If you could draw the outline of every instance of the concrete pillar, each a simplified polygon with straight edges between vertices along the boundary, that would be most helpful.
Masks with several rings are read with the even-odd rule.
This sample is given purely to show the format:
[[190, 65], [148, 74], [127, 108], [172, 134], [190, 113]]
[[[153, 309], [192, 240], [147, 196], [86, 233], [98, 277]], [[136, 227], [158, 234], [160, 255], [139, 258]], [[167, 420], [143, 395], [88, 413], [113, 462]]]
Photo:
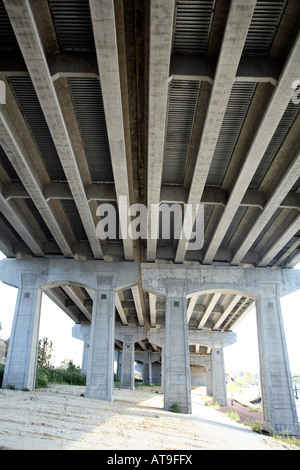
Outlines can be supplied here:
[[209, 396], [213, 396], [213, 380], [212, 373], [211, 356], [210, 358], [210, 362], [206, 367], [206, 394]]
[[94, 398], [107, 401], [113, 401], [114, 381], [114, 344], [115, 336], [114, 336], [115, 322], [114, 289], [108, 288], [100, 288], [94, 292], [94, 298], [92, 319], [90, 341], [90, 346], [86, 390], [86, 396], [90, 398]]
[[72, 329], [72, 337], [80, 340], [84, 342], [82, 358], [81, 369], [81, 374], [86, 376], [87, 375], [88, 365], [89, 349], [90, 343], [90, 331], [91, 325], [89, 324], [75, 324]]
[[134, 335], [129, 333], [124, 335], [123, 343], [122, 358], [121, 384], [121, 387], [127, 389], [134, 390]]
[[122, 367], [122, 352], [123, 351], [119, 350], [117, 352], [117, 367], [116, 376], [116, 380], [121, 381]]
[[164, 371], [164, 408], [171, 411], [173, 406], [178, 406], [178, 411], [182, 413], [191, 413], [191, 390], [190, 367], [187, 315], [187, 300], [183, 290], [183, 284], [174, 283], [170, 285], [167, 291], [166, 301], [165, 324]]
[[161, 384], [161, 374], [162, 368], [160, 363], [155, 362], [155, 363], [152, 364], [152, 383], [155, 384]]
[[227, 397], [226, 382], [225, 369], [223, 348], [213, 348], [211, 352], [212, 370], [212, 386], [213, 396], [214, 402], [218, 402], [222, 406], [227, 406]]
[[40, 289], [35, 287], [37, 276], [29, 273], [21, 274], [21, 286], [19, 287], [9, 347], [2, 387], [6, 388], [11, 385], [19, 389], [35, 389], [35, 384], [36, 366], [37, 360], [38, 340], [40, 317], [41, 297], [42, 293]]
[[134, 367], [135, 351], [134, 353], [135, 342], [143, 339], [147, 337], [147, 329], [144, 327], [139, 327], [117, 326], [115, 330], [115, 338], [123, 342], [122, 359], [121, 386], [121, 387], [133, 390], [134, 388]]
[[263, 425], [265, 430], [280, 433], [287, 432], [292, 435], [299, 435], [299, 426], [293, 391], [285, 337], [282, 319], [280, 301], [277, 290], [277, 284], [261, 284], [261, 295], [257, 302], [257, 321], [259, 353], [261, 385], [263, 412]]
[[152, 370], [151, 353], [149, 350], [146, 354], [146, 357], [143, 363], [143, 383], [149, 385], [153, 384], [152, 383]]

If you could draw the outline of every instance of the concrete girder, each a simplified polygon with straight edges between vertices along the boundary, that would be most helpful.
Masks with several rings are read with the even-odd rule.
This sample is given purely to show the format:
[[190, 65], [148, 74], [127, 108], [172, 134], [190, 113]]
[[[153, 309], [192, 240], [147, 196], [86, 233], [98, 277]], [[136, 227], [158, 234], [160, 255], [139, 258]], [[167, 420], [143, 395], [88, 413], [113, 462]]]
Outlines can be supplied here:
[[[65, 232], [64, 228], [68, 223], [65, 216], [63, 221], [58, 222], [57, 212], [55, 216], [54, 210], [44, 197], [43, 190], [44, 185], [40, 175], [35, 169], [31, 159], [16, 126], [21, 118], [18, 111], [16, 117], [16, 112], [17, 106], [11, 92], [7, 86], [8, 99], [6, 105], [1, 106], [0, 113], [0, 136], [3, 148], [12, 165], [19, 176], [25, 190], [34, 203], [65, 257], [72, 257], [71, 241]], [[30, 132], [28, 131], [26, 137], [27, 144], [32, 153], [38, 154], [35, 144], [32, 139]], [[22, 129], [27, 129], [25, 122], [22, 122]], [[21, 197], [24, 195], [21, 190]], [[17, 182], [19, 190], [21, 189]]]
[[107, 262], [98, 260], [86, 261], [82, 263], [72, 259], [41, 259], [29, 260], [5, 259], [0, 261], [0, 280], [15, 287], [19, 287], [21, 282], [21, 276], [23, 272], [30, 273], [36, 277], [36, 286], [46, 290], [56, 287], [72, 284], [85, 287], [88, 291], [92, 290], [96, 290], [103, 285], [109, 284], [116, 292], [130, 288], [136, 284], [138, 279], [138, 264], [131, 262]]
[[199, 294], [220, 292], [230, 294], [241, 295], [250, 299], [254, 300], [261, 295], [261, 283], [268, 281], [278, 285], [278, 295], [281, 297], [296, 291], [300, 288], [300, 273], [298, 270], [284, 269], [277, 270], [269, 268], [249, 268], [217, 266], [182, 266], [153, 263], [141, 263], [141, 269], [142, 287], [146, 291], [156, 295], [166, 295], [169, 282], [182, 283], [185, 294], [188, 297], [197, 293]]
[[281, 249], [286, 245], [288, 241], [292, 239], [297, 233], [300, 229], [300, 215], [298, 215], [294, 221], [294, 222], [290, 224], [288, 228], [281, 234], [277, 240], [267, 252], [263, 256], [260, 260], [258, 264], [260, 266], [267, 266]]
[[[292, 163], [289, 168], [283, 176], [280, 182], [267, 202], [263, 210], [249, 231], [232, 259], [231, 264], [239, 264], [242, 260], [254, 242], [278, 208], [280, 204], [287, 195], [299, 177], [300, 171], [300, 152], [298, 151]], [[265, 261], [259, 263], [260, 266], [266, 266]], [[272, 259], [267, 258], [268, 262]], [[274, 246], [275, 253], [276, 255], [276, 249]], [[293, 234], [297, 232], [296, 229]]]
[[148, 172], [147, 189], [148, 223], [147, 260], [154, 261], [156, 257], [157, 236], [159, 232], [159, 211], [154, 211], [152, 204], [158, 206], [160, 199], [164, 151], [165, 133], [165, 122], [167, 114], [168, 97], [169, 83], [168, 85], [169, 69], [172, 42], [175, 0], [151, 0], [150, 7], [150, 44], [149, 49], [150, 53], [149, 64], [149, 99], [148, 140]]
[[139, 287], [138, 285], [131, 288], [131, 289], [134, 301], [134, 303], [137, 314], [139, 326], [142, 327], [144, 326], [144, 322], [143, 313], [140, 295], [139, 291]]
[[291, 85], [298, 77], [300, 64], [300, 32], [298, 35], [278, 81], [266, 110], [254, 138], [241, 170], [236, 180], [227, 204], [206, 252], [204, 259], [204, 264], [211, 263], [235, 214], [238, 207], [267, 148], [269, 143], [292, 96], [294, 91]]
[[215, 324], [213, 328], [213, 330], [215, 330], [219, 329], [219, 328], [226, 319], [230, 313], [240, 300], [243, 297], [239, 295], [235, 295], [230, 301], [229, 303], [220, 317]]
[[114, 3], [112, 0], [105, 0], [101, 2], [90, 0], [90, 6], [96, 50], [106, 121], [116, 193], [119, 205], [121, 231], [123, 235], [123, 241], [125, 257], [126, 260], [133, 260], [134, 256], [132, 239], [128, 237], [127, 230], [129, 219], [128, 213], [121, 207], [119, 198], [125, 198], [128, 208], [130, 204], [129, 171], [127, 162], [128, 160], [125, 135], [121, 86], [120, 79], [119, 61], [116, 30]]
[[103, 258], [100, 242], [96, 234], [94, 221], [87, 201], [81, 176], [81, 172], [76, 159], [64, 118], [48, 66], [46, 56], [31, 7], [28, 1], [23, 2], [21, 8], [19, 2], [12, 0], [5, 0], [4, 4], [16, 36], [37, 95], [51, 134], [54, 144], [56, 148], [76, 205], [79, 213], [95, 258]]
[[216, 305], [219, 299], [222, 294], [220, 293], [214, 293], [212, 298], [209, 304], [206, 309], [204, 314], [197, 327], [197, 329], [199, 329], [203, 328], [205, 324]]
[[[49, 68], [53, 81], [63, 77], [99, 78], [99, 73], [96, 54], [92, 52], [58, 52], [49, 55], [48, 62]], [[171, 56], [170, 63], [169, 80], [193, 80], [206, 81], [212, 84], [214, 79], [216, 64], [215, 60], [194, 56], [180, 55], [176, 54]], [[280, 72], [280, 63], [276, 60], [272, 59], [250, 58], [241, 58], [235, 80], [249, 82], [269, 82], [276, 85]], [[15, 52], [7, 54], [4, 50], [1, 56], [0, 75], [7, 76], [29, 76], [26, 66], [21, 55]]]
[[18, 233], [30, 249], [34, 255], [39, 256], [43, 256], [43, 241], [34, 231], [32, 226], [28, 220], [24, 215], [20, 209], [15, 201], [8, 201], [3, 197], [2, 190], [2, 185], [0, 181], [0, 209], [6, 218]]
[[90, 322], [92, 318], [91, 314], [84, 304], [85, 298], [85, 297], [79, 287], [69, 285], [71, 286], [62, 286], [62, 288], [69, 297], [75, 304], [79, 309], [85, 316]]
[[122, 306], [118, 293], [115, 293], [115, 306], [117, 310], [123, 325], [128, 325], [128, 321], [127, 320], [126, 315]]
[[[178, 55], [172, 55], [170, 63], [170, 76], [169, 80], [175, 79], [178, 80], [192, 80], [207, 81], [213, 85], [216, 67], [216, 61], [211, 59], [204, 59], [199, 56]], [[238, 68], [236, 72], [235, 81], [254, 82], [269, 82], [276, 85], [280, 72], [280, 65], [278, 61], [270, 59], [257, 59], [241, 58]]]
[[[232, 332], [207, 331], [188, 330], [188, 340], [189, 344], [198, 344], [208, 346], [212, 348], [222, 348], [230, 345], [236, 343], [236, 333]], [[160, 347], [164, 348], [165, 340], [165, 329], [159, 329], [151, 328], [147, 333], [147, 337], [150, 342], [155, 344]]]
[[[200, 202], [204, 188], [220, 130], [230, 94], [234, 81], [254, 9], [256, 1], [235, 0], [231, 2], [227, 20], [227, 27], [226, 27], [220, 52], [213, 85], [203, 131], [199, 148], [198, 155], [188, 199], [188, 203], [194, 205]], [[178, 262], [183, 262], [189, 239], [184, 235], [179, 241], [175, 261]], [[191, 234], [196, 214], [195, 213], [187, 225], [190, 229]]]
[[15, 255], [14, 250], [14, 246], [17, 244], [18, 240], [17, 238], [2, 220], [0, 220], [0, 250], [4, 255], [8, 257], [12, 257]]
[[149, 300], [150, 318], [150, 323], [151, 327], [154, 327], [156, 324], [156, 297], [154, 294], [150, 293], [149, 293]]

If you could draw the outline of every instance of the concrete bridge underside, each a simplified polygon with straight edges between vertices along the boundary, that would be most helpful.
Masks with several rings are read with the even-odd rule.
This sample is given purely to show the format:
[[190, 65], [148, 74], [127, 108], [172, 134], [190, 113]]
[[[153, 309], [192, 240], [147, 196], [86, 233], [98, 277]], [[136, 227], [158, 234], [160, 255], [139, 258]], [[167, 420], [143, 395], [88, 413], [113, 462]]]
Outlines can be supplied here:
[[[123, 384], [131, 388], [133, 354], [146, 353], [148, 364], [159, 354], [162, 367], [166, 409], [177, 403], [184, 412], [190, 412], [190, 357], [197, 354], [211, 372], [209, 386], [216, 401], [225, 401], [223, 346], [234, 340], [234, 328], [256, 304], [265, 428], [299, 432], [278, 298], [300, 288], [299, 277], [293, 269], [300, 261], [300, 154], [300, 34], [300, 4], [298, 0], [263, 1], [259, 0], [83, 0], [0, 0], [0, 249], [8, 259], [0, 262], [0, 279], [20, 289], [4, 381], [21, 387], [33, 387], [41, 292], [45, 292], [82, 330], [89, 329], [89, 359], [87, 369], [87, 395], [103, 399], [113, 399], [112, 370], [115, 349], [123, 352]], [[140, 204], [147, 208], [146, 236], [135, 239], [125, 235], [133, 216], [123, 208]], [[98, 238], [106, 217], [98, 211], [103, 203], [116, 209], [116, 233], [105, 239]], [[171, 233], [164, 237], [162, 205], [192, 208], [192, 212], [173, 213]], [[201, 226], [204, 237], [199, 246], [192, 245], [199, 204], [202, 211]]]

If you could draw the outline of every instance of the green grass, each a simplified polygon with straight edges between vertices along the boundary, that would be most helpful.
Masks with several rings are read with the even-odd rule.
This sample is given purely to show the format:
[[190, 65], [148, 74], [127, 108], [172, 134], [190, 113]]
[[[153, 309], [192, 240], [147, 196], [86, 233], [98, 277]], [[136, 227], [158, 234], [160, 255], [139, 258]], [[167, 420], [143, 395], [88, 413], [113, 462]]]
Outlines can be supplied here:
[[79, 369], [73, 370], [69, 370], [58, 368], [53, 369], [45, 367], [39, 368], [38, 366], [36, 373], [36, 379], [35, 388], [46, 388], [50, 383], [55, 384], [84, 385], [86, 384], [86, 377], [82, 375]]

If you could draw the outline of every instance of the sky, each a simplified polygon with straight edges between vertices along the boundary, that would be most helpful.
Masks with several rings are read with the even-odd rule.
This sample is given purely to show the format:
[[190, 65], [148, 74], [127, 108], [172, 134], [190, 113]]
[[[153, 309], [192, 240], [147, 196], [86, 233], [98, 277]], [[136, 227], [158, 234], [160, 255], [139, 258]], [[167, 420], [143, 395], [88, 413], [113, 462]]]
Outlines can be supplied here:
[[[83, 347], [83, 342], [72, 337], [72, 329], [74, 322], [43, 293], [39, 336], [39, 340], [45, 337], [51, 340], [54, 346], [53, 362], [55, 366], [59, 366], [65, 359], [72, 360], [76, 365], [81, 366]], [[225, 366], [231, 371], [236, 373], [241, 371], [253, 373], [259, 373], [259, 366], [255, 307], [253, 308], [234, 330], [237, 335], [237, 343], [224, 348]], [[300, 290], [292, 294], [281, 298], [281, 307], [291, 371], [293, 373], [300, 373]], [[0, 338], [5, 339], [10, 337], [17, 294], [17, 289], [6, 285], [0, 282], [0, 323], [3, 327], [0, 331]]]

